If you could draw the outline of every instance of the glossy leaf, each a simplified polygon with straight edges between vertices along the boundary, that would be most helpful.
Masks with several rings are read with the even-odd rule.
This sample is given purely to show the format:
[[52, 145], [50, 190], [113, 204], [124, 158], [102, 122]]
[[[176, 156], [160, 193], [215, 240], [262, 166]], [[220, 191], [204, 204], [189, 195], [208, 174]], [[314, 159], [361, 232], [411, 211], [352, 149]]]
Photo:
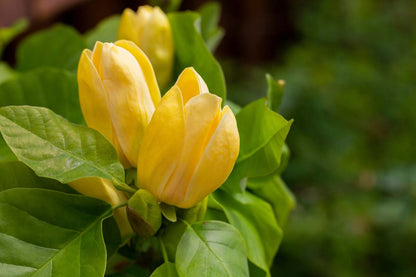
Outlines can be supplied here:
[[150, 277], [179, 277], [174, 263], [167, 262], [158, 267], [152, 274]]
[[264, 176], [270, 174], [276, 170], [280, 164], [282, 148], [285, 140], [290, 128], [292, 121], [288, 121], [278, 114], [270, 110], [266, 107], [264, 99], [260, 99], [244, 107], [236, 116], [240, 137], [240, 154], [236, 163], [244, 177], [251, 177]]
[[19, 105], [26, 105], [46, 107], [50, 109], [74, 123], [79, 123], [83, 122], [83, 118], [79, 104], [76, 74], [67, 71], [67, 70], [51, 68], [42, 68], [20, 74], [17, 77], [0, 84], [0, 106]]
[[30, 70], [38, 67], [47, 66], [56, 67], [76, 71], [81, 52], [87, 46], [82, 36], [72, 27], [64, 25], [56, 25], [53, 27], [37, 33], [30, 36], [21, 42], [17, 50], [17, 70]]
[[87, 46], [89, 49], [93, 49], [94, 45], [95, 45], [96, 41], [107, 42], [114, 42], [117, 40], [117, 36], [118, 28], [120, 20], [120, 16], [118, 15], [114, 15], [116, 16], [111, 16], [103, 20], [94, 28], [85, 34], [85, 38], [86, 40]]
[[99, 200], [83, 196], [42, 189], [15, 188], [0, 192], [0, 276], [60, 276], [64, 277], [85, 276], [104, 276], [106, 261], [106, 252], [102, 232], [102, 220], [112, 214], [111, 206]]
[[213, 54], [224, 36], [225, 33], [223, 28], [219, 27], [218, 26], [221, 14], [221, 5], [216, 2], [208, 2], [201, 7], [198, 11], [201, 17], [201, 34], [208, 48]]
[[0, 130], [6, 142], [18, 158], [34, 170], [38, 176], [52, 178], [64, 183], [85, 177], [100, 177], [108, 179], [118, 184], [124, 184], [124, 169], [118, 161], [117, 154], [111, 143], [95, 130], [82, 126], [73, 124], [46, 108], [26, 106], [10, 106], [0, 108]]
[[175, 51], [175, 72], [177, 77], [184, 68], [191, 66], [199, 73], [208, 86], [210, 92], [219, 96], [225, 100], [226, 96], [226, 89], [224, 76], [221, 67], [210, 52], [201, 36], [196, 28], [195, 22], [200, 18], [196, 12], [175, 12], [168, 15], [169, 20], [171, 25], [174, 39]]
[[180, 277], [196, 276], [205, 277], [215, 276], [220, 277], [225, 276], [229, 277], [234, 276], [239, 277], [248, 276], [248, 265], [246, 255], [246, 251], [243, 240], [238, 230], [225, 222], [217, 221], [207, 221], [189, 225], [178, 245], [176, 256], [176, 267]]
[[277, 223], [272, 209], [270, 205], [261, 199], [248, 192], [231, 194], [221, 190], [217, 190], [212, 196], [223, 209], [230, 223], [240, 231], [244, 238], [247, 249], [247, 255], [250, 261], [269, 274], [269, 268], [277, 251], [279, 245], [282, 239], [282, 231]]

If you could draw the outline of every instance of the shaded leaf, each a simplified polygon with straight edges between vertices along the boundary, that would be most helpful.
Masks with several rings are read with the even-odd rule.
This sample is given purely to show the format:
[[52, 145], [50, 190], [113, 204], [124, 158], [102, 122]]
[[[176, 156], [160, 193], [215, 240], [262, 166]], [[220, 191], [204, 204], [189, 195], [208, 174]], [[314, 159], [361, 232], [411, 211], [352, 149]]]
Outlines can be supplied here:
[[85, 34], [86, 43], [89, 49], [93, 49], [94, 45], [95, 45], [96, 41], [105, 42], [114, 42], [117, 40], [117, 36], [118, 28], [120, 20], [120, 15], [115, 15], [104, 19], [94, 28]]
[[0, 28], [0, 57], [4, 49], [10, 41], [12, 41], [15, 37], [23, 32], [27, 29], [29, 23], [27, 19], [20, 19], [15, 22], [14, 22], [12, 26], [8, 27]]
[[76, 75], [66, 70], [54, 68], [40, 68], [38, 69], [20, 74], [17, 77], [0, 84], [0, 106], [19, 105], [24, 105], [39, 106], [48, 108], [74, 123], [83, 123], [83, 118], [78, 98], [78, 91]]
[[17, 52], [17, 70], [29, 70], [44, 66], [56, 67], [73, 71], [77, 69], [78, 62], [82, 51], [87, 46], [82, 36], [72, 27], [64, 25], [56, 25], [53, 27], [36, 33], [30, 36], [20, 43]]
[[172, 28], [175, 50], [175, 73], [177, 77], [184, 68], [193, 66], [206, 83], [211, 93], [218, 95], [225, 101], [226, 95], [226, 89], [224, 76], [221, 67], [210, 52], [198, 31], [195, 22], [199, 19], [199, 15], [194, 12], [175, 12], [168, 15], [169, 20]]
[[152, 274], [150, 277], [179, 277], [174, 263], [167, 262], [158, 267]]
[[214, 53], [220, 42], [224, 36], [225, 33], [223, 28], [220, 28], [218, 25], [220, 19], [221, 11], [221, 5], [216, 2], [208, 2], [203, 5], [198, 11], [201, 17], [201, 34], [209, 50]]
[[223, 209], [230, 223], [240, 231], [244, 238], [247, 249], [247, 255], [250, 261], [266, 272], [269, 276], [269, 268], [277, 251], [283, 235], [281, 230], [277, 223], [272, 209], [270, 205], [261, 199], [248, 192], [230, 194], [218, 189], [212, 196]]
[[102, 234], [102, 220], [111, 215], [111, 206], [102, 201], [88, 197], [41, 189], [16, 188], [0, 192], [0, 249], [0, 263], [1, 267], [0, 276], [66, 276], [70, 277], [79, 276], [104, 276], [106, 260], [106, 250]]

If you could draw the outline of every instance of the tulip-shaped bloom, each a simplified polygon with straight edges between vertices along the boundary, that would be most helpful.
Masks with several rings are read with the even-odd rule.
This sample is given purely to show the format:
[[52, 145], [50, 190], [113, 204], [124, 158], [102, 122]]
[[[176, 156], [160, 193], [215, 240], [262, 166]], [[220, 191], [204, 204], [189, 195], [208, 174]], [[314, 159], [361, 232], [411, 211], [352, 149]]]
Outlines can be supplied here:
[[[94, 177], [87, 177], [69, 183], [70, 186], [82, 194], [88, 196], [96, 198], [104, 201], [112, 205], [113, 207], [126, 202], [128, 197], [122, 192], [117, 190], [110, 181], [102, 178]], [[123, 239], [126, 239], [133, 235], [133, 231], [129, 223], [127, 216], [127, 212], [126, 207], [122, 207], [114, 210], [114, 217], [120, 230], [120, 234]]]
[[239, 136], [235, 117], [227, 105], [221, 110], [221, 98], [208, 92], [208, 88], [200, 76], [192, 68], [188, 68], [183, 71], [175, 85], [165, 94], [155, 112], [144, 136], [140, 151], [137, 169], [139, 186], [151, 192], [159, 201], [182, 208], [189, 208], [195, 205], [210, 193], [223, 184], [231, 172], [239, 152]]
[[155, 75], [149, 61], [143, 52], [132, 42], [120, 40], [114, 43], [105, 43], [97, 42], [92, 52], [87, 49], [83, 51], [79, 64], [78, 71], [79, 98], [84, 118], [88, 126], [95, 129], [105, 136], [116, 147], [120, 160], [126, 168], [137, 165], [137, 158], [144, 132], [160, 99], [160, 94]]
[[174, 58], [173, 41], [170, 24], [167, 17], [159, 7], [144, 6], [140, 6], [137, 11], [137, 13], [130, 9], [125, 9], [122, 15], [118, 31], [118, 39], [123, 39], [130, 40], [137, 44], [145, 53], [149, 58], [155, 70], [158, 81], [161, 87], [165, 87], [168, 85], [171, 78]]

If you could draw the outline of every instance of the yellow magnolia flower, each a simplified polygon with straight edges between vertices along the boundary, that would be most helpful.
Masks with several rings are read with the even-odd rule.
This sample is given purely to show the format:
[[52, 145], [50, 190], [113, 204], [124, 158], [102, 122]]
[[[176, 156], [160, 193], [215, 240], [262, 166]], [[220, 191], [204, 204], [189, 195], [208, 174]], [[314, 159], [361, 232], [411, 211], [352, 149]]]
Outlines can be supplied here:
[[146, 54], [149, 58], [155, 70], [158, 81], [161, 87], [166, 87], [171, 79], [174, 56], [173, 41], [170, 24], [167, 17], [159, 7], [153, 7], [145, 5], [138, 8], [137, 13], [130, 9], [125, 9], [122, 15], [118, 31], [118, 39], [123, 39], [130, 40], [137, 44]]
[[149, 123], [154, 111], [160, 100], [160, 94], [155, 75], [151, 65], [144, 53], [133, 42], [120, 40], [113, 44], [97, 42], [93, 50], [84, 50], [79, 61], [78, 74], [79, 98], [84, 118], [88, 126], [95, 129], [105, 136], [116, 147], [120, 160], [126, 168], [131, 167], [136, 167], [138, 154], [145, 129]]
[[[96, 198], [104, 201], [112, 205], [113, 207], [126, 202], [128, 200], [126, 196], [123, 192], [117, 190], [110, 181], [102, 178], [94, 177], [87, 177], [69, 183], [70, 186], [82, 194], [88, 196]], [[126, 207], [122, 207], [114, 210], [114, 217], [120, 230], [120, 234], [123, 239], [127, 239], [129, 237], [134, 234], [128, 220]]]
[[157, 108], [145, 133], [140, 150], [137, 169], [139, 186], [151, 192], [159, 201], [182, 208], [189, 208], [195, 205], [205, 197], [223, 184], [231, 172], [239, 152], [239, 136], [235, 116], [227, 105], [221, 110], [221, 98], [208, 92], [208, 88], [202, 79], [193, 68], [188, 68], [183, 71], [175, 85], [165, 94]]

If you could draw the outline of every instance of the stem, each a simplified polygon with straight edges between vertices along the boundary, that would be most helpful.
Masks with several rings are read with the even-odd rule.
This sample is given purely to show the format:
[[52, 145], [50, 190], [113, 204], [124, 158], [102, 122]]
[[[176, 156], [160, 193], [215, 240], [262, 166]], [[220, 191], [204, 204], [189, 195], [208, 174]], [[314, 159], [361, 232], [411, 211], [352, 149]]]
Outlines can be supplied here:
[[160, 243], [160, 246], [162, 253], [163, 258], [165, 262], [166, 263], [170, 262], [169, 261], [166, 249], [162, 239], [159, 236], [158, 238]]
[[121, 203], [117, 205], [112, 207], [113, 211], [117, 209], [128, 205], [128, 202], [125, 202]]

